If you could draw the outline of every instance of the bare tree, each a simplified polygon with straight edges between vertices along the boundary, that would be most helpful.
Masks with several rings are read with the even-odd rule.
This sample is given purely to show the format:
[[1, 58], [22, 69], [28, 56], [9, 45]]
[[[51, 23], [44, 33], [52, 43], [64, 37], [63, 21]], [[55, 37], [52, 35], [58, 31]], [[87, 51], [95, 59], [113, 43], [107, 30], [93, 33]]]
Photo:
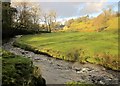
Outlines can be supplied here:
[[48, 14], [44, 12], [43, 12], [40, 19], [41, 19], [41, 21], [45, 23], [45, 27], [48, 32]]
[[40, 23], [40, 22], [44, 22], [46, 30], [47, 31], [52, 32], [50, 31], [54, 28], [56, 21], [56, 12], [52, 10], [47, 12], [43, 11], [40, 9], [40, 5], [36, 3], [34, 4], [35, 3], [25, 2], [18, 2], [20, 3], [15, 3], [15, 7], [17, 8], [18, 12], [18, 14], [16, 16], [16, 22], [18, 23], [17, 25], [23, 28], [24, 27], [28, 29], [31, 29], [29, 28], [33, 29], [38, 28], [38, 27]]
[[48, 13], [44, 12], [42, 14], [41, 19], [45, 24], [45, 26], [47, 31], [52, 32], [50, 31], [54, 28], [56, 21], [56, 12], [54, 11], [49, 11]]
[[55, 26], [56, 20], [56, 12], [54, 11], [50, 11], [48, 17], [48, 25], [50, 33], [51, 31]]
[[29, 29], [27, 30], [32, 29], [38, 28], [39, 24], [40, 14], [41, 9], [38, 7], [40, 7], [39, 4], [27, 2], [15, 2], [14, 4], [13, 2], [13, 7], [14, 5], [15, 9], [16, 7], [18, 12], [16, 16], [16, 22], [19, 24], [17, 24], [19, 28]]
[[32, 7], [31, 12], [32, 16], [31, 16], [33, 20], [34, 25], [35, 24], [38, 24], [40, 20], [41, 13], [41, 9], [39, 8], [40, 6], [41, 5], [37, 4], [33, 6]]

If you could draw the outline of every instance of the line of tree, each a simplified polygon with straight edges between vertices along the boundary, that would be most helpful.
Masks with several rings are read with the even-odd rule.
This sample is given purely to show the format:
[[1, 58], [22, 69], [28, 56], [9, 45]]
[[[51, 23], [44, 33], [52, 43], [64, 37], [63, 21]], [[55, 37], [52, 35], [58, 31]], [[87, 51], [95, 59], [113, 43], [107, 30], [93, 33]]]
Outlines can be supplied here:
[[40, 20], [41, 18], [41, 21], [45, 23], [45, 27], [47, 30], [47, 31], [51, 32], [51, 30], [55, 27], [56, 21], [56, 12], [52, 10], [47, 13], [45, 12], [42, 13]]
[[18, 3], [13, 3], [14, 6], [17, 10], [18, 11], [14, 18], [16, 22], [16, 25], [13, 26], [16, 26], [17, 24], [17, 28], [24, 28], [30, 30], [36, 30], [38, 31], [42, 29], [40, 26], [39, 28], [40, 22], [44, 22], [45, 27], [46, 31], [51, 32], [52, 28], [53, 28], [56, 21], [56, 12], [51, 10], [52, 11], [45, 12], [40, 8], [40, 4], [36, 3], [24, 2], [18, 2], [20, 3], [16, 2]]
[[[47, 12], [43, 11], [40, 7], [40, 4], [36, 3], [24, 2], [16, 2], [12, 3], [12, 7], [10, 2], [2, 2], [2, 26], [3, 32], [2, 30], [3, 37], [9, 37], [11, 35], [25, 34], [32, 33], [39, 33], [44, 31], [45, 32], [51, 32], [55, 26], [56, 24], [56, 12], [52, 10]], [[41, 27], [40, 22], [42, 22], [45, 24], [41, 25], [45, 27]]]
[[[95, 31], [100, 32], [107, 29], [109, 26], [110, 28], [109, 22], [110, 24], [110, 20], [113, 20], [111, 19], [116, 18], [116, 21], [118, 17], [119, 19], [120, 13], [116, 11], [115, 11], [111, 8], [110, 7], [106, 9], [103, 9], [101, 14], [100, 14], [96, 17], [89, 17], [89, 15], [84, 16], [76, 18], [77, 19], [69, 19], [69, 20], [65, 22], [65, 25], [64, 30], [79, 31]], [[94, 29], [91, 29], [92, 28]]]
[[10, 6], [10, 2], [2, 2], [1, 6], [2, 4], [2, 37], [6, 37], [12, 35], [13, 34], [13, 30], [12, 26], [13, 22], [13, 18], [11, 17], [18, 11], [16, 9]]

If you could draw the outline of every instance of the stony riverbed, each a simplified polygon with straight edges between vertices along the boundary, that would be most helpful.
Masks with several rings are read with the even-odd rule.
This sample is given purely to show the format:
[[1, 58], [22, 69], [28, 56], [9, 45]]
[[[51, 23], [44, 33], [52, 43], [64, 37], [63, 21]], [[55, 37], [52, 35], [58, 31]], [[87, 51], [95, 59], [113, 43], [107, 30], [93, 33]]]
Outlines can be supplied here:
[[109, 69], [107, 69], [99, 65], [91, 64], [89, 63], [85, 64], [81, 64], [77, 62], [69, 62], [61, 60], [56, 59], [45, 55], [36, 54], [32, 52], [28, 51], [26, 51], [17, 47], [12, 46], [12, 45], [16, 38], [12, 38], [14, 39], [8, 40], [10, 41], [4, 44], [3, 45], [3, 49], [7, 50], [17, 55], [21, 55], [27, 57], [25, 58], [29, 58], [33, 60], [34, 65], [38, 66], [39, 67], [40, 67], [43, 78], [45, 78], [46, 82], [46, 84], [66, 84], [64, 83], [73, 81], [80, 82], [78, 81], [82, 82], [90, 83], [105, 84], [116, 84], [115, 86], [120, 84], [120, 72], [111, 70]]

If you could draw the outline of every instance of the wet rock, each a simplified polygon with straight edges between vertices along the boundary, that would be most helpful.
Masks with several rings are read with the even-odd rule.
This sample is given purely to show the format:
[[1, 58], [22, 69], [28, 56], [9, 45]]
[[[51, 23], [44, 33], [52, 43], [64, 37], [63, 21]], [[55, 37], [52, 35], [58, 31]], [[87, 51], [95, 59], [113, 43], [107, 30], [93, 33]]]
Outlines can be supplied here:
[[102, 67], [102, 71], [105, 71], [107, 69], [103, 68]]
[[26, 51], [21, 51], [22, 54], [28, 54], [30, 52]]
[[24, 50], [23, 52], [20, 53], [25, 54]]
[[99, 84], [106, 84], [102, 81], [99, 81]]
[[81, 69], [76, 69], [76, 72], [79, 73], [88, 73], [93, 70], [89, 68], [83, 68], [80, 70]]
[[81, 70], [81, 68], [75, 67], [71, 69], [75, 70], [77, 72]]
[[52, 60], [50, 63], [51, 64], [53, 64]]
[[36, 58], [33, 60], [42, 60], [40, 58]]
[[68, 69], [72, 69], [72, 67], [70, 66], [68, 66]]
[[18, 35], [14, 37], [19, 38], [23, 36], [21, 35]]
[[34, 60], [41, 60], [41, 58], [39, 57], [35, 57]]
[[81, 73], [81, 71], [76, 71], [76, 73]]
[[100, 77], [96, 76], [92, 76], [91, 79], [92, 82], [96, 84], [98, 84], [99, 80], [100, 82]]
[[83, 75], [80, 77], [82, 80], [86, 80], [87, 79], [85, 75]]
[[73, 64], [72, 67], [73, 70], [80, 71], [81, 69], [80, 63], [77, 62]]
[[59, 64], [57, 64], [57, 66], [62, 66]]
[[59, 67], [56, 69], [60, 69], [63, 70], [61, 69], [63, 68]]
[[91, 76], [91, 81], [96, 84], [104, 84], [108, 85], [113, 84], [117, 84], [118, 83], [117, 80], [115, 80], [111, 79], [106, 76], [100, 75], [102, 76]]
[[89, 68], [82, 68], [81, 72], [88, 72]]
[[50, 61], [51, 61], [51, 60], [50, 56], [49, 58], [46, 59]]

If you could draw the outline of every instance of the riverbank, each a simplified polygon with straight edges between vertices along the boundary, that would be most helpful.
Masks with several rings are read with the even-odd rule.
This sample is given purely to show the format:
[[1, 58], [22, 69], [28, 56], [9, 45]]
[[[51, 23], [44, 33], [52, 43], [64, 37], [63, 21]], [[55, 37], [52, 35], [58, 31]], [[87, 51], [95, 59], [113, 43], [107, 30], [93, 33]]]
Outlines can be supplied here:
[[65, 84], [67, 82], [73, 82], [71, 81], [80, 82], [85, 82], [89, 84], [89, 83], [100, 84], [110, 84], [108, 85], [113, 84], [120, 84], [119, 77], [120, 79], [120, 74], [119, 72], [107, 69], [99, 65], [92, 64], [88, 63], [90, 64], [82, 64], [75, 62], [76, 63], [68, 62], [61, 60], [55, 59], [45, 55], [36, 54], [32, 52], [21, 49], [17, 47], [12, 46], [13, 42], [15, 42], [16, 38], [14, 38], [12, 39], [7, 43], [3, 45], [3, 48], [17, 55], [25, 56], [33, 61], [33, 64], [40, 68], [41, 70], [41, 71], [43, 78], [45, 78], [47, 84]]
[[48, 55], [55, 58], [64, 60], [68, 61], [84, 63], [89, 63], [98, 64], [110, 69], [119, 71], [120, 69], [119, 61], [120, 62], [118, 55], [118, 34], [113, 32], [97, 32], [99, 33], [93, 32], [90, 33], [86, 32], [55, 32], [57, 33], [43, 34], [29, 35], [23, 36], [15, 41], [14, 45], [21, 48], [40, 54], [43, 54]]
[[37, 86], [42, 84], [42, 86], [46, 86], [45, 79], [43, 78], [42, 77], [41, 73], [39, 72], [39, 68], [33, 65], [33, 62], [29, 59], [22, 56], [14, 55], [14, 54], [9, 52], [5, 50], [2, 50], [2, 86], [25, 86], [23, 85], [28, 86]]

